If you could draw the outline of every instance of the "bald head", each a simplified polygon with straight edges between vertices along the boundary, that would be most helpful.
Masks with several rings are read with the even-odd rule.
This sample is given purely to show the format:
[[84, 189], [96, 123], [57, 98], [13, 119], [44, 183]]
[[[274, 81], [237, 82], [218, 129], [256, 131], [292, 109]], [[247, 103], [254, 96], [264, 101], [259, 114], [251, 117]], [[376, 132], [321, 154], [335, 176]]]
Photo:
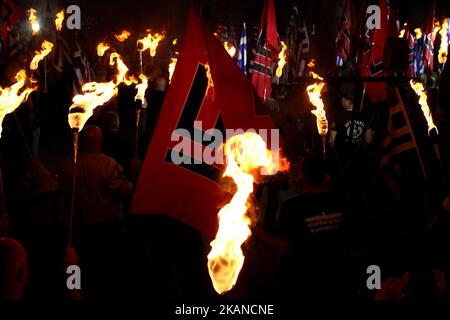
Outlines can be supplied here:
[[87, 126], [87, 127], [83, 129], [80, 133], [80, 150], [86, 152], [95, 153], [99, 153], [101, 152], [102, 142], [103, 137], [102, 136], [102, 132], [100, 128], [96, 126]]
[[166, 89], [167, 83], [165, 78], [161, 77], [157, 77], [154, 82], [154, 86], [155, 90], [159, 91], [163, 91], [163, 93]]

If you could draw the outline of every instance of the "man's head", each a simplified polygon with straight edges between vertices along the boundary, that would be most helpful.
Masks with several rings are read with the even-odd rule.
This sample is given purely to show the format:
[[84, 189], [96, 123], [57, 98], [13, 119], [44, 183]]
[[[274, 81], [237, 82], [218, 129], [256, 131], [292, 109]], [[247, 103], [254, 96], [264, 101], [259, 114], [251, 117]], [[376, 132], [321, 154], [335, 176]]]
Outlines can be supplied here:
[[166, 79], [162, 77], [157, 77], [154, 82], [154, 88], [155, 90], [164, 92], [166, 90], [167, 84]]
[[326, 164], [322, 157], [317, 155], [312, 154], [306, 156], [301, 163], [300, 167], [300, 171], [302, 180], [306, 186], [311, 187], [317, 187], [323, 184], [327, 176]]
[[96, 126], [87, 126], [80, 132], [79, 143], [80, 150], [85, 152], [94, 153], [100, 153], [102, 146], [102, 139], [103, 141], [102, 133], [100, 128]]

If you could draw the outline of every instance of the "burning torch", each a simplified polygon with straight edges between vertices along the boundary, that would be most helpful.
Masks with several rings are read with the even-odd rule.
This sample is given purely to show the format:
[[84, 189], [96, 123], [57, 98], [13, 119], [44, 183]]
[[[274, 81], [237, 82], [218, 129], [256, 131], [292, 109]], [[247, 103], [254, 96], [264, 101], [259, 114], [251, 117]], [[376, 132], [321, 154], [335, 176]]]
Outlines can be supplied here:
[[[322, 145], [323, 157], [326, 158], [326, 138], [328, 131], [328, 121], [327, 119], [323, 101], [321, 95], [322, 90], [325, 84], [324, 79], [317, 74], [310, 70], [310, 74], [317, 82], [307, 87], [306, 91], [308, 95], [309, 99], [311, 103], [316, 109], [310, 112], [315, 115], [317, 120], [317, 128], [322, 140]], [[314, 61], [312, 61], [307, 65], [311, 68], [314, 67]]]

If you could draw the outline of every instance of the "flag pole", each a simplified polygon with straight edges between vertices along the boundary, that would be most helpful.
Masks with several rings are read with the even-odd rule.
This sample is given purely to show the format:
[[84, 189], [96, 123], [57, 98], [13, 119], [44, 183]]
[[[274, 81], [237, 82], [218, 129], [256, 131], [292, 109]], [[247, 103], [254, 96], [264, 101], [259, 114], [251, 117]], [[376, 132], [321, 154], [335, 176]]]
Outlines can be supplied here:
[[135, 132], [134, 151], [134, 155], [136, 159], [138, 157], [139, 139], [140, 118], [140, 117], [142, 109], [142, 102], [143, 101], [139, 100], [136, 103], [136, 110], [135, 108], [136, 115]]
[[73, 160], [72, 183], [72, 190], [70, 208], [68, 226], [68, 236], [67, 247], [70, 248], [72, 244], [73, 225], [74, 211], [76, 187], [76, 173], [77, 169], [78, 151], [79, 131], [80, 130], [76, 129], [73, 132]]

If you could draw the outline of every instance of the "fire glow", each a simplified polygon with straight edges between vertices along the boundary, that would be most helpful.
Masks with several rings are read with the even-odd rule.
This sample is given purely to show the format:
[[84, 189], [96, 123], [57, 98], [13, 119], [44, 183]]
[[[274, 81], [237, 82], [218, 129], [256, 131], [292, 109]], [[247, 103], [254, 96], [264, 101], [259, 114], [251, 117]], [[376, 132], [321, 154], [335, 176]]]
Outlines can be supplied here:
[[169, 77], [169, 83], [170, 83], [176, 66], [177, 62], [177, 58], [175, 57], [170, 59], [172, 60], [171, 61], [168, 67]]
[[[328, 121], [327, 119], [323, 101], [321, 97], [321, 93], [323, 88], [325, 84], [322, 77], [315, 73], [310, 70], [310, 74], [315, 80], [319, 80], [319, 82], [308, 86], [306, 90], [311, 103], [316, 109], [310, 112], [315, 115], [317, 119], [317, 125], [318, 131], [321, 136], [326, 136], [328, 132]], [[311, 68], [314, 67], [314, 62], [311, 62], [307, 65]]]
[[114, 35], [117, 40], [117, 41], [122, 42], [126, 41], [129, 37], [132, 34], [129, 31], [125, 30], [124, 30], [118, 35]]
[[423, 32], [422, 32], [421, 28], [418, 28], [414, 29], [414, 30], [416, 38], [416, 40], [421, 40], [423, 36]]
[[117, 87], [120, 83], [123, 83], [128, 86], [132, 84], [133, 83], [137, 84], [137, 80], [132, 76], [128, 76], [128, 72], [129, 70], [118, 53], [115, 52], [110, 55], [110, 66], [116, 65], [118, 71], [116, 75], [116, 79], [115, 82]]
[[440, 64], [445, 64], [447, 59], [448, 53], [448, 46], [449, 42], [448, 33], [448, 19], [444, 19], [442, 26], [439, 32], [439, 33], [441, 37], [441, 43], [438, 56], [438, 60]]
[[141, 82], [140, 83], [136, 85], [137, 93], [137, 94], [135, 97], [135, 101], [140, 100], [142, 104], [142, 107], [145, 108], [147, 107], [147, 102], [145, 97], [145, 93], [148, 87], [148, 78], [143, 74], [142, 73], [139, 77], [139, 78]]
[[236, 53], [236, 49], [233, 45], [226, 41], [224, 43], [224, 47], [228, 53], [232, 58], [234, 58]]
[[97, 55], [101, 57], [106, 53], [106, 51], [110, 49], [110, 45], [105, 42], [102, 42], [97, 45]]
[[138, 51], [142, 52], [148, 49], [150, 50], [150, 54], [153, 58], [156, 54], [156, 50], [158, 46], [160, 41], [164, 39], [165, 35], [162, 33], [158, 33], [152, 34], [149, 32], [147, 36], [145, 38], [137, 40], [138, 50]]
[[110, 65], [116, 65], [117, 69], [117, 74], [114, 80], [102, 83], [92, 82], [84, 84], [82, 88], [83, 94], [81, 94], [74, 96], [72, 101], [73, 103], [69, 109], [68, 121], [71, 128], [79, 131], [83, 128], [87, 121], [92, 115], [96, 107], [103, 105], [109, 101], [119, 93], [117, 88], [122, 82], [129, 86], [136, 79], [131, 79], [127, 76], [128, 68], [123, 62], [119, 54], [113, 53], [110, 58]]
[[279, 54], [278, 59], [279, 57], [278, 65], [276, 71], [276, 75], [279, 79], [282, 75], [283, 69], [286, 64], [286, 55], [287, 47], [283, 41], [281, 41], [281, 44], [282, 48]]
[[30, 64], [30, 70], [37, 70], [40, 61], [41, 61], [52, 51], [53, 45], [52, 43], [48, 41], [44, 41], [42, 44], [41, 49], [42, 47], [41, 51], [36, 51], [34, 56]]
[[2, 127], [2, 123], [6, 115], [16, 110], [23, 102], [27, 100], [29, 94], [35, 90], [35, 88], [25, 88], [19, 95], [19, 92], [24, 86], [27, 78], [25, 70], [21, 70], [15, 75], [16, 83], [9, 87], [4, 88], [0, 87], [0, 136], [1, 138]]
[[434, 128], [438, 133], [438, 130], [436, 126], [433, 121], [433, 119], [427, 100], [427, 94], [422, 83], [411, 80], [410, 83], [411, 87], [415, 92], [419, 98], [419, 103], [428, 125], [428, 135]]
[[274, 154], [269, 150], [261, 136], [255, 133], [248, 132], [243, 134], [230, 137], [224, 147], [227, 164], [223, 177], [231, 177], [236, 185], [237, 190], [230, 202], [223, 207], [218, 213], [219, 227], [216, 237], [211, 243], [211, 250], [207, 257], [209, 274], [215, 289], [220, 295], [234, 288], [245, 259], [241, 246], [251, 235], [250, 227], [252, 222], [247, 212], [250, 207], [249, 198], [253, 190], [253, 185], [255, 178], [251, 173], [260, 168], [265, 168], [270, 174], [274, 174], [279, 169], [278, 154]]
[[32, 31], [32, 35], [36, 35], [38, 34], [40, 30], [40, 26], [38, 20], [36, 16], [36, 10], [32, 8], [31, 8], [28, 10], [29, 14], [29, 20], [31, 27]]
[[64, 18], [64, 10], [62, 10], [56, 14], [55, 24], [57, 31], [61, 31], [62, 29], [62, 25]]
[[408, 24], [406, 23], [404, 23], [404, 27], [400, 32], [398, 37], [400, 38], [404, 38], [406, 30], [407, 30], [408, 26]]

